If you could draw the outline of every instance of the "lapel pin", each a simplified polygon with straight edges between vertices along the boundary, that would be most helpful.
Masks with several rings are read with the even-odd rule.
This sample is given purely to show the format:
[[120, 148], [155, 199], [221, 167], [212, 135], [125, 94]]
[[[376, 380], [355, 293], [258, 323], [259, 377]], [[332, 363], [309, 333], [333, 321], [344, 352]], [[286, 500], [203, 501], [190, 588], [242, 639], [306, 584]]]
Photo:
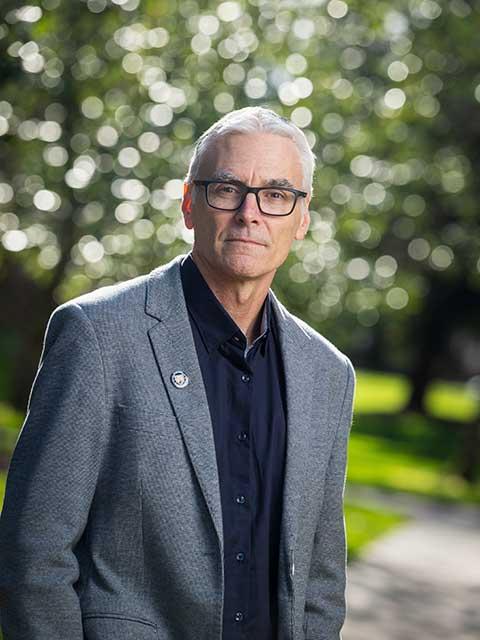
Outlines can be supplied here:
[[182, 371], [176, 371], [171, 374], [171, 380], [173, 384], [176, 388], [185, 388], [189, 383], [189, 379], [187, 375]]

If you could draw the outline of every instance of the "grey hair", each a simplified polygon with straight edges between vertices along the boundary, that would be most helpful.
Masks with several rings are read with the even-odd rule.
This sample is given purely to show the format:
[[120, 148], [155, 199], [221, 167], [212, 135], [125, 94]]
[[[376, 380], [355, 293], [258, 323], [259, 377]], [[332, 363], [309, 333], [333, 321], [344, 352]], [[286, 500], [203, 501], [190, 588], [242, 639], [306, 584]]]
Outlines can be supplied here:
[[309, 145], [304, 132], [291, 121], [270, 109], [259, 106], [249, 106], [228, 113], [211, 125], [197, 140], [184, 182], [191, 183], [197, 174], [202, 155], [211, 141], [228, 134], [253, 133], [262, 132], [275, 134], [289, 138], [295, 143], [299, 151], [303, 172], [303, 188], [311, 193], [313, 192], [313, 176], [316, 158]]

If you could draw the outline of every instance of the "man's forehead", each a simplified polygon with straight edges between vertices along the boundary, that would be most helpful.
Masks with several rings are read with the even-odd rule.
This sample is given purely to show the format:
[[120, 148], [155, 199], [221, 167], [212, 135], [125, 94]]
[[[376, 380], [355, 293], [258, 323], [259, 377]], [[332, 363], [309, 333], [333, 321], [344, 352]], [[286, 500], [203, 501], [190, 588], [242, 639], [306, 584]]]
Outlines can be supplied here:
[[[276, 134], [259, 132], [257, 133], [232, 133], [213, 139], [205, 150], [201, 161], [202, 173], [208, 172], [208, 179], [230, 180], [245, 182], [249, 181], [252, 168], [254, 169], [259, 179], [267, 186], [270, 185], [290, 187], [303, 176], [300, 154], [294, 141], [289, 138]], [[266, 137], [273, 138], [275, 142], [282, 146], [291, 146], [288, 150], [270, 149], [263, 147], [262, 143]], [[252, 144], [252, 138], [262, 146], [262, 153], [259, 153], [258, 145]]]

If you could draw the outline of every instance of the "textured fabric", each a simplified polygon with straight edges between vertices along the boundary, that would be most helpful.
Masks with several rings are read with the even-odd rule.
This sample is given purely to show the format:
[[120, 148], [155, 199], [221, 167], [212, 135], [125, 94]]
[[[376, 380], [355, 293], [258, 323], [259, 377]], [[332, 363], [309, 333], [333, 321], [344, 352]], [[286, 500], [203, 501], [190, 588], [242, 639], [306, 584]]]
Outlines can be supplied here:
[[[148, 274], [86, 294], [59, 306], [49, 319], [39, 366], [30, 394], [27, 413], [9, 468], [4, 506], [0, 519], [0, 618], [5, 640], [111, 640], [150, 633], [144, 626], [153, 626], [158, 640], [221, 640], [224, 581], [224, 547], [220, 492], [212, 424], [181, 285], [180, 266], [182, 255]], [[287, 444], [279, 560], [278, 605], [278, 640], [338, 640], [345, 613], [345, 540], [342, 508], [347, 440], [351, 422], [354, 376], [350, 361], [316, 331], [290, 314], [270, 291], [284, 361], [287, 414]], [[188, 385], [174, 386], [171, 375], [180, 371], [188, 376]]]
[[262, 321], [261, 334], [248, 347], [245, 336], [217, 299], [189, 254], [181, 263], [182, 282], [196, 348], [207, 396], [214, 434], [223, 515], [225, 581], [223, 623], [223, 640], [276, 640], [278, 563], [286, 433], [283, 368], [274, 317], [270, 309], [271, 302], [268, 294], [261, 311]]

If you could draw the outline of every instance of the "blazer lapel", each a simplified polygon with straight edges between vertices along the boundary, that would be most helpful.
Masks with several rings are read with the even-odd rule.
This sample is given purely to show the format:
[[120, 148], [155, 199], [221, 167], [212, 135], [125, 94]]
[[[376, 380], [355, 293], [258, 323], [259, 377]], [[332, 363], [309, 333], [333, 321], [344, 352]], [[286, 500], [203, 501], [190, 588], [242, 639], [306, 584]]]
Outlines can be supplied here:
[[[312, 401], [318, 367], [311, 354], [310, 337], [292, 317], [271, 291], [274, 312], [276, 316], [285, 374], [287, 417], [287, 440], [284, 481], [281, 544], [284, 553], [294, 550], [297, 536], [302, 498], [308, 487], [308, 479], [306, 475], [308, 464], [311, 423], [310, 418]], [[287, 555], [288, 563], [291, 555]]]
[[[223, 556], [223, 531], [220, 492], [214, 437], [209, 408], [183, 293], [180, 272], [180, 262], [184, 256], [180, 255], [169, 263], [154, 270], [150, 273], [147, 285], [146, 312], [159, 320], [148, 332], [162, 378], [178, 422], [189, 455], [217, 533]], [[188, 375], [188, 385], [182, 388], [175, 387], [170, 376], [178, 370]]]

